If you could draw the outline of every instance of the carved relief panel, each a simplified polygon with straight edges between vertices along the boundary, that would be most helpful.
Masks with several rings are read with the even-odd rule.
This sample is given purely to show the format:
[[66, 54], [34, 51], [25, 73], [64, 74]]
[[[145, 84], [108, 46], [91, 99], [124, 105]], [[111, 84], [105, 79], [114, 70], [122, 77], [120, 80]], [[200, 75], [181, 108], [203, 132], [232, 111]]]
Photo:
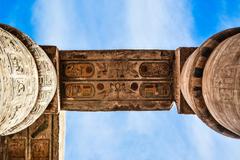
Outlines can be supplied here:
[[137, 50], [109, 50], [107, 51], [60, 51], [60, 61], [61, 83], [62, 109], [71, 110], [85, 110], [89, 111], [106, 110], [151, 110], [170, 109], [170, 106], [173, 100], [172, 85], [172, 74], [174, 51], [158, 50], [139, 51]]
[[59, 145], [60, 141], [60, 131], [59, 127], [60, 125], [59, 114], [44, 114], [32, 125], [28, 128], [18, 133], [4, 137], [0, 137], [0, 159], [3, 160], [59, 160], [64, 158], [60, 156], [64, 153], [61, 148], [64, 144]]

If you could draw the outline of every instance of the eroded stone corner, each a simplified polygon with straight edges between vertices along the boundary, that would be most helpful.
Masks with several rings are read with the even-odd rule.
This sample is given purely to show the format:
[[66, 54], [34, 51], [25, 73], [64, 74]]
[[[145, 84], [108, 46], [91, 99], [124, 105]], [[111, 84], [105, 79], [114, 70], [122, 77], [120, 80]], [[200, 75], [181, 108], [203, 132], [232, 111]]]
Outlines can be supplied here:
[[188, 57], [196, 50], [196, 47], [179, 47], [181, 48], [177, 48], [175, 52], [174, 70], [174, 77], [173, 75], [174, 83], [174, 98], [177, 108], [178, 113], [181, 114], [194, 114], [194, 113], [186, 101], [181, 92], [180, 87], [180, 77], [183, 66]]
[[59, 51], [57, 47], [55, 46], [41, 46], [41, 47], [46, 53], [52, 62], [55, 68], [57, 76], [57, 89], [54, 97], [51, 102], [48, 106], [46, 110], [45, 111], [46, 115], [47, 114], [59, 113], [60, 111], [60, 86], [58, 85], [60, 85], [59, 81], [60, 83], [59, 68]]

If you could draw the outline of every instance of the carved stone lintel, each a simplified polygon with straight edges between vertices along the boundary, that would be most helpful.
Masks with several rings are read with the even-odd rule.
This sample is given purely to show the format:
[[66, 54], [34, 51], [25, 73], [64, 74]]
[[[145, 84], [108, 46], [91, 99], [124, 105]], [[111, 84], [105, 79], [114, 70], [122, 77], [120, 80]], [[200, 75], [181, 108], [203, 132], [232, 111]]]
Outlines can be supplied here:
[[61, 109], [64, 110], [89, 111], [115, 111], [134, 110], [138, 111], [155, 110], [169, 110], [173, 101], [173, 74], [174, 50], [108, 50], [86, 51], [82, 51], [60, 51], [61, 98]]

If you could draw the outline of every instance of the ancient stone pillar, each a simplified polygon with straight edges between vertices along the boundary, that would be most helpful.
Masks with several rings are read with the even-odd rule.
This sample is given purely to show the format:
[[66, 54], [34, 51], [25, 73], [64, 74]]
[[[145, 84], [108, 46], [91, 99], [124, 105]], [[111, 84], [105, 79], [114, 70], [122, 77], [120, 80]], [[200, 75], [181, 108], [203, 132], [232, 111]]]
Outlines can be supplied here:
[[[59, 104], [60, 106], [59, 92], [58, 88], [54, 97], [43, 113], [35, 122], [25, 129], [17, 133], [11, 134], [7, 136], [0, 136], [0, 160], [8, 160], [12, 159], [17, 160], [34, 160], [38, 159], [45, 160], [64, 160], [64, 153], [65, 131], [65, 115], [64, 111], [60, 111]], [[51, 60], [55, 67], [58, 75], [59, 75], [58, 52], [57, 48], [53, 46], [41, 46], [41, 47]], [[59, 85], [56, 87], [59, 88]]]
[[232, 28], [219, 33], [211, 37], [199, 47], [197, 49], [188, 59], [183, 68], [183, 71], [181, 75], [181, 90], [185, 98], [189, 105], [199, 118], [210, 127], [220, 133], [232, 137], [239, 138], [240, 134], [239, 129], [239, 122], [240, 118], [239, 116], [240, 102], [239, 104], [240, 96], [240, 85], [239, 72], [240, 68], [239, 66], [240, 62], [239, 39], [240, 28]]
[[1, 72], [0, 87], [0, 135], [6, 135], [16, 133], [26, 128], [35, 122], [43, 113], [52, 99], [54, 95], [56, 90], [57, 80], [56, 73], [54, 67], [52, 63], [45, 52], [34, 42], [27, 36], [21, 32], [16, 29], [6, 25], [0, 24], [0, 66]]

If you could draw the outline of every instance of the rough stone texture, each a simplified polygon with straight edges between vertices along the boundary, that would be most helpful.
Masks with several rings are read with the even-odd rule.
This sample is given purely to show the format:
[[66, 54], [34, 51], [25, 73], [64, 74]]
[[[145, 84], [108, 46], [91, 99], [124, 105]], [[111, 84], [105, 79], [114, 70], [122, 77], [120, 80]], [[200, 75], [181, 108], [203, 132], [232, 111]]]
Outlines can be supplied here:
[[173, 69], [174, 75], [174, 91], [175, 99], [174, 97], [176, 104], [178, 113], [181, 114], [195, 114], [184, 98], [181, 92], [180, 87], [181, 86], [180, 79], [183, 66], [187, 59], [197, 48], [193, 47], [183, 47], [176, 49], [175, 53], [174, 70]]
[[[41, 47], [47, 54], [49, 58], [50, 58], [56, 69], [57, 81], [58, 82], [60, 82], [59, 67], [59, 52], [56, 46], [41, 46]], [[55, 93], [55, 95], [52, 100], [50, 104], [48, 106], [44, 113], [47, 114], [52, 114], [59, 113], [60, 111], [60, 83], [57, 83], [57, 89]]]
[[64, 150], [64, 145], [63, 141], [64, 137], [64, 132], [60, 129], [64, 129], [65, 124], [62, 124], [65, 122], [64, 115], [64, 111], [59, 114], [44, 114], [33, 124], [28, 128], [16, 134], [10, 135], [11, 136], [0, 137], [0, 159], [3, 160], [63, 160]]
[[33, 108], [37, 99], [38, 93], [38, 78], [37, 67], [35, 63], [34, 59], [31, 54], [21, 41], [14, 36], [8, 32], [0, 28], [0, 81], [0, 135], [12, 127], [18, 124], [25, 119]]
[[208, 60], [204, 71], [203, 78], [203, 93], [204, 99], [208, 108], [210, 112], [213, 116], [221, 125], [235, 133], [240, 135], [240, 74], [240, 46], [239, 48], [240, 40], [240, 34], [231, 37], [227, 39], [221, 43], [217, 47], [213, 52]]
[[48, 105], [51, 101], [55, 93], [57, 85], [57, 78], [56, 74], [55, 69], [51, 61], [43, 50], [25, 34], [14, 28], [6, 25], [0, 24], [0, 27], [7, 31], [18, 38], [27, 48], [32, 55], [36, 63], [38, 72], [39, 89], [38, 94], [37, 100], [34, 106], [24, 120], [3, 133], [1, 134], [3, 135], [7, 135], [11, 134], [16, 133], [26, 128], [36, 121], [36, 120], [39, 116], [43, 114], [44, 110], [46, 109]]
[[[0, 137], [0, 160], [63, 160], [64, 158], [65, 121], [65, 112], [59, 110], [59, 91], [57, 91], [53, 99], [46, 110], [42, 116], [28, 128], [18, 133], [14, 134], [8, 136]], [[52, 61], [56, 69], [57, 74], [59, 73], [58, 56], [58, 49], [54, 46], [42, 46], [42, 47]]]
[[232, 29], [226, 30], [215, 35], [210, 38], [198, 48], [196, 50], [188, 59], [184, 65], [182, 74], [181, 75], [181, 90], [185, 98], [189, 105], [192, 109], [202, 121], [208, 125], [209, 127], [222, 134], [230, 137], [239, 138], [239, 136], [228, 129], [224, 127], [216, 121], [209, 111], [205, 103], [202, 93], [202, 81], [203, 71], [205, 67], [207, 61], [213, 50], [223, 41], [229, 37], [233, 36], [240, 32], [240, 28], [236, 28]]
[[106, 111], [129, 110], [135, 110], [139, 111], [150, 110], [169, 110], [174, 99], [173, 91], [173, 73], [174, 51], [170, 50], [100, 50], [98, 51], [60, 51], [61, 93], [61, 109], [65, 110], [88, 111]]

